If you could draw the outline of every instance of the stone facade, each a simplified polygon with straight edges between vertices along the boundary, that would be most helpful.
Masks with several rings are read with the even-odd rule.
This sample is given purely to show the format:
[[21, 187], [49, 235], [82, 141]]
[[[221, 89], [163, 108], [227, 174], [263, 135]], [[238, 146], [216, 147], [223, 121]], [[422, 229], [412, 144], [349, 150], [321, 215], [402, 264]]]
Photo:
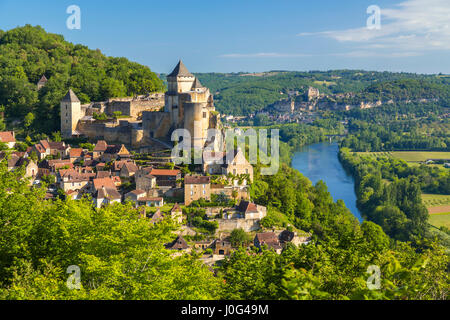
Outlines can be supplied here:
[[[213, 102], [213, 98], [208, 88], [203, 87], [197, 78], [188, 71], [181, 60], [173, 71], [167, 76], [168, 86], [167, 94], [159, 93], [131, 98], [116, 98], [103, 102], [96, 102], [83, 106], [71, 89], [61, 102], [61, 130], [63, 138], [70, 138], [74, 136], [85, 136], [93, 140], [105, 139], [109, 142], [122, 143], [136, 148], [149, 145], [155, 142], [164, 143], [170, 141], [170, 137], [173, 130], [186, 127], [191, 136], [191, 146], [200, 148], [205, 145], [207, 136], [207, 129], [219, 127], [219, 122]], [[107, 120], [97, 120], [93, 118], [94, 113], [105, 114], [111, 118]], [[128, 118], [117, 120], [112, 116], [117, 112]]]

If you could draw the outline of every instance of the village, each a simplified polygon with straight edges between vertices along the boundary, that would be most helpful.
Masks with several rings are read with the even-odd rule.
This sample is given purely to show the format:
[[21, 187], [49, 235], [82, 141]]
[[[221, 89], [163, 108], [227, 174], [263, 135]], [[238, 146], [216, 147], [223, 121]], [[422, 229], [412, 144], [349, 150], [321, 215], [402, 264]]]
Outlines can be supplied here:
[[7, 160], [8, 171], [24, 168], [24, 178], [30, 179], [30, 186], [40, 186], [46, 180], [48, 187], [45, 199], [69, 198], [76, 201], [85, 198], [91, 199], [93, 206], [97, 208], [118, 203], [130, 202], [134, 207], [138, 208], [142, 218], [148, 218], [151, 224], [157, 223], [165, 219], [171, 219], [181, 226], [173, 242], [166, 244], [168, 249], [186, 252], [196, 251], [205, 252], [204, 259], [206, 263], [213, 263], [229, 255], [237, 246], [233, 245], [230, 236], [233, 230], [240, 229], [248, 235], [254, 237], [252, 245], [260, 249], [266, 246], [280, 253], [288, 242], [297, 245], [308, 242], [310, 236], [287, 230], [263, 230], [259, 222], [267, 215], [267, 208], [250, 202], [249, 187], [253, 180], [253, 167], [246, 159], [241, 149], [235, 150], [233, 159], [229, 161], [224, 153], [218, 162], [205, 152], [203, 164], [192, 172], [184, 166], [176, 166], [164, 157], [150, 157], [151, 161], [141, 160], [144, 155], [132, 153], [123, 145], [111, 145], [101, 139], [89, 149], [74, 148], [62, 141], [56, 142], [44, 140], [30, 147], [24, 152], [14, 151], [15, 138], [13, 132], [0, 132], [0, 140], [10, 148], [11, 152], [2, 151], [0, 158]]

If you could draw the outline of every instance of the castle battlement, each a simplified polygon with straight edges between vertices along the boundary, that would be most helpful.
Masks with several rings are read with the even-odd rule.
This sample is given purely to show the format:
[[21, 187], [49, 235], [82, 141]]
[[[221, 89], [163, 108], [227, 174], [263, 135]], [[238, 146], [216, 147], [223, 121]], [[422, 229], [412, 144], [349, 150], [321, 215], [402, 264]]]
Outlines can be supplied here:
[[[81, 105], [79, 99], [71, 89], [61, 102], [61, 133], [64, 138], [70, 138], [74, 136], [85, 136], [91, 139], [102, 139], [111, 142], [120, 142], [133, 147], [144, 146], [154, 139], [169, 140], [173, 129], [186, 128], [191, 134], [193, 147], [203, 147], [207, 137], [206, 133], [209, 128], [216, 128], [218, 120], [211, 121], [213, 117], [212, 113], [215, 109], [212, 96], [209, 89], [203, 86], [197, 78], [189, 72], [183, 62], [179, 61], [176, 67], [167, 77], [168, 89], [167, 93], [155, 93], [133, 97], [117, 98], [111, 98], [103, 102], [95, 102]], [[111, 119], [105, 120], [96, 120], [92, 117], [96, 114], [106, 114]], [[119, 114], [125, 118], [119, 120], [113, 119], [113, 116]]]

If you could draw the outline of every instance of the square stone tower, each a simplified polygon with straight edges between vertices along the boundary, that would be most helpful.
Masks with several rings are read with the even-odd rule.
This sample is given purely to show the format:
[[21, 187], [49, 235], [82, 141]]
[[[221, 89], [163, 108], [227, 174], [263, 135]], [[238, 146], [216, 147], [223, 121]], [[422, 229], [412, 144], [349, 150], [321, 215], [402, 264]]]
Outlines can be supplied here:
[[72, 138], [72, 136], [76, 134], [77, 125], [82, 116], [81, 111], [81, 102], [73, 91], [70, 88], [69, 91], [66, 95], [62, 100], [60, 105], [61, 117], [61, 136], [64, 138]]

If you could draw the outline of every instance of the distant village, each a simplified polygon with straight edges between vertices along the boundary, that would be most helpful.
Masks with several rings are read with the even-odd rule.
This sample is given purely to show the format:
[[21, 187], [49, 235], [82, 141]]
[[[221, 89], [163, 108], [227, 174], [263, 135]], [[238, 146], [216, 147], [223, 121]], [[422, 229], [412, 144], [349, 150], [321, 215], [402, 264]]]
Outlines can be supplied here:
[[[185, 166], [176, 166], [167, 152], [169, 146], [167, 136], [175, 128], [186, 128], [192, 132], [192, 147], [203, 147], [207, 144], [205, 131], [210, 128], [221, 129], [221, 124], [214, 107], [211, 95], [180, 61], [168, 78], [169, 91], [157, 100], [165, 100], [163, 108], [155, 108], [154, 98], [146, 108], [146, 102], [119, 104], [122, 110], [128, 110], [129, 118], [116, 127], [113, 120], [98, 120], [93, 118], [95, 104], [81, 108], [80, 102], [71, 89], [61, 101], [61, 132], [64, 141], [86, 137], [90, 142], [74, 147], [63, 141], [42, 140], [23, 151], [16, 151], [15, 146], [17, 141], [13, 131], [0, 132], [0, 141], [9, 149], [0, 152], [0, 161], [7, 161], [7, 171], [23, 170], [24, 178], [30, 179], [30, 187], [47, 185], [46, 200], [69, 198], [73, 200], [89, 199], [95, 208], [122, 203], [130, 203], [139, 210], [140, 216], [154, 224], [166, 219], [172, 219], [181, 226], [173, 242], [167, 243], [166, 247], [177, 252], [204, 251], [203, 259], [205, 263], [212, 264], [228, 255], [235, 249], [230, 238], [232, 230], [241, 229], [254, 239], [247, 244], [259, 248], [268, 247], [279, 253], [289, 243], [296, 245], [308, 243], [311, 235], [294, 232], [292, 228], [264, 229], [260, 223], [267, 215], [267, 208], [251, 202], [249, 188], [254, 178], [254, 169], [240, 148], [203, 152], [203, 163], [192, 168]], [[107, 117], [116, 111], [111, 103], [102, 109]], [[38, 89], [45, 85], [45, 79], [41, 79]], [[192, 220], [192, 212], [201, 213]], [[108, 139], [119, 134], [122, 139]]]

